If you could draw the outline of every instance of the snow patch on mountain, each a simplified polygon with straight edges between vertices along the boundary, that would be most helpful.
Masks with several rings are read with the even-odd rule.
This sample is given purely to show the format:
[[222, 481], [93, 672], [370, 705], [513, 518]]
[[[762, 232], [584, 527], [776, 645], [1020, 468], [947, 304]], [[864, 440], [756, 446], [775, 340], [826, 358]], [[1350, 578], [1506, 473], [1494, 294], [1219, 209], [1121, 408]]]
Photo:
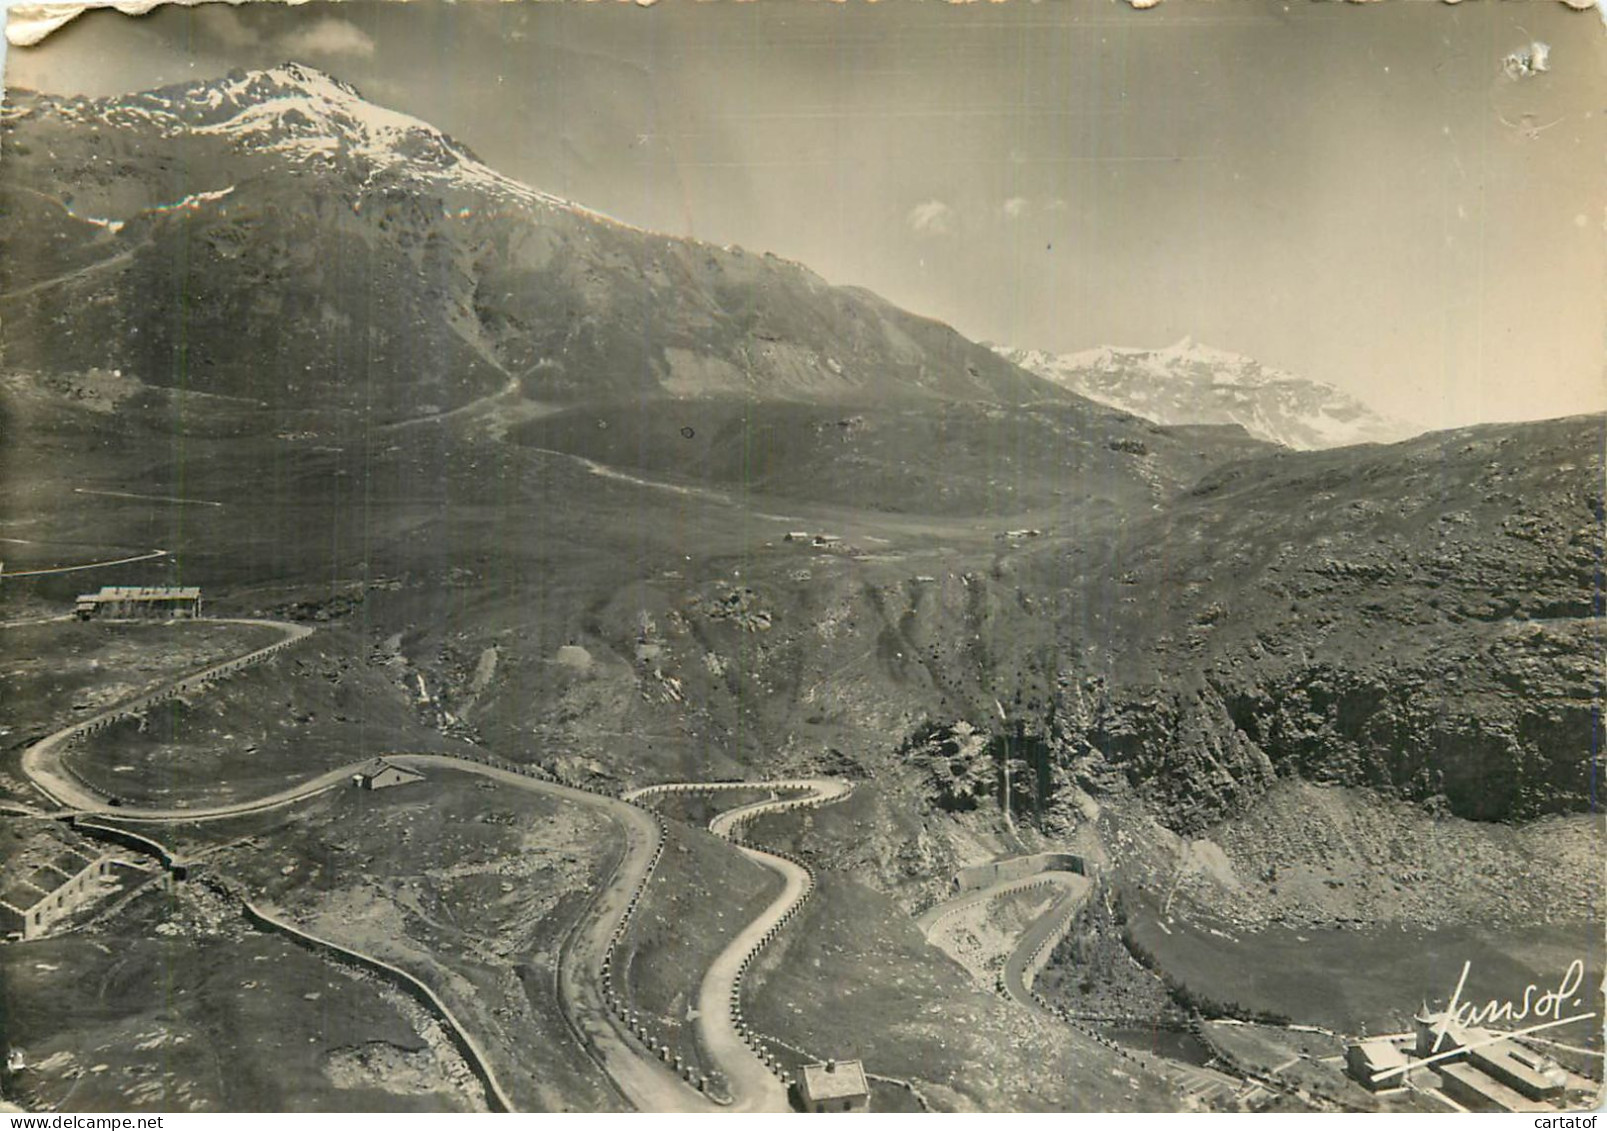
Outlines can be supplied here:
[[112, 99], [51, 99], [51, 109], [68, 123], [81, 124], [92, 130], [106, 126], [154, 128], [166, 137], [196, 136], [222, 138], [239, 150], [273, 154], [296, 166], [319, 164], [331, 168], [344, 159], [362, 173], [362, 189], [397, 181], [443, 193], [461, 191], [490, 196], [503, 204], [566, 210], [614, 225], [629, 227], [616, 219], [516, 181], [484, 164], [470, 149], [423, 120], [368, 102], [355, 88], [315, 68], [292, 62], [262, 71], [235, 71], [224, 79], [200, 81]]
[[1257, 438], [1297, 449], [1319, 449], [1363, 443], [1389, 443], [1408, 438], [1424, 429], [1379, 413], [1336, 387], [1262, 365], [1253, 359], [1185, 339], [1164, 349], [1103, 346], [1066, 355], [994, 345], [994, 351], [1021, 367], [1088, 398], [1164, 425], [1237, 424]]

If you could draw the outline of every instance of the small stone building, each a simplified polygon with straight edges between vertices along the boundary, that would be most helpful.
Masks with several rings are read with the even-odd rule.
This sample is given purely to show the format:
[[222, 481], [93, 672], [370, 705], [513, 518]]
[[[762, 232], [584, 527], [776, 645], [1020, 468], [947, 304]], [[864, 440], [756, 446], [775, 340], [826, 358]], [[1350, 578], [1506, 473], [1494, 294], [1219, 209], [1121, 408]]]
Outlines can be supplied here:
[[353, 776], [354, 784], [364, 789], [376, 790], [424, 780], [424, 774], [399, 766], [382, 758], [376, 761]]
[[869, 1092], [868, 1083], [861, 1061], [841, 1061], [829, 1060], [824, 1063], [804, 1066], [800, 1083], [800, 1093], [806, 1112], [867, 1112], [869, 1108]]
[[[1409, 1062], [1403, 1052], [1391, 1041], [1377, 1039], [1348, 1044], [1345, 1051], [1347, 1072], [1355, 1080], [1370, 1090], [1381, 1091], [1404, 1087], [1407, 1082], [1405, 1069]], [[1380, 1079], [1378, 1074], [1387, 1072], [1391, 1074]]]
[[100, 619], [167, 619], [200, 617], [202, 604], [201, 591], [198, 587], [153, 587], [107, 586], [92, 594], [81, 594], [76, 598], [75, 612], [79, 620]]

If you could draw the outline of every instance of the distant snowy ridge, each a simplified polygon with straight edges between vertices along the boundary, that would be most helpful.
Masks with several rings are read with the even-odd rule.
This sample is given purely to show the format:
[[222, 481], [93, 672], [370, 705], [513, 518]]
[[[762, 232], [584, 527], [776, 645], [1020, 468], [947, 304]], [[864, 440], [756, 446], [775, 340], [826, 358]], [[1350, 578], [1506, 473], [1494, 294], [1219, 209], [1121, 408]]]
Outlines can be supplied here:
[[1021, 367], [1088, 398], [1164, 425], [1238, 424], [1255, 437], [1295, 449], [1311, 450], [1363, 443], [1392, 443], [1424, 430], [1379, 413], [1336, 387], [1262, 365], [1251, 358], [1206, 346], [1187, 338], [1163, 350], [1108, 346], [1063, 355], [994, 345], [995, 352]]

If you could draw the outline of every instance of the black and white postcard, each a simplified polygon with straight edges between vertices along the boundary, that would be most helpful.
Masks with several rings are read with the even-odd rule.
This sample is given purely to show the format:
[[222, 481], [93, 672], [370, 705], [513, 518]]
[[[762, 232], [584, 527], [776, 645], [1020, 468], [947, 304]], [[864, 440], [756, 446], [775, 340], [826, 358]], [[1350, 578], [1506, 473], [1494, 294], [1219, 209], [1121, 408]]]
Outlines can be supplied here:
[[12, 8], [0, 136], [0, 1095], [9, 1113], [472, 1112], [1581, 1112], [1602, 1097], [1607, 856], [1603, 780], [1607, 32], [1600, 12], [1553, 2], [1092, 1], [352, 2]]

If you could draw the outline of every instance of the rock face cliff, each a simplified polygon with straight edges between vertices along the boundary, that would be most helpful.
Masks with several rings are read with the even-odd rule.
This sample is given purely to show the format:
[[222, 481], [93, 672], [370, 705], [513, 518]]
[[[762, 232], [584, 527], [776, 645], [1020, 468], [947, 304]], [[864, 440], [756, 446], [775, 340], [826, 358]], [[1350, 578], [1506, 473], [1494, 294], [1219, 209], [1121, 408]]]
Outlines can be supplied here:
[[[1194, 827], [1242, 806], [1278, 775], [1375, 788], [1481, 819], [1517, 818], [1594, 806], [1602, 768], [1603, 526], [1601, 418], [1443, 432], [1390, 448], [1249, 461], [1209, 477], [1168, 513], [1131, 529], [1093, 564], [1068, 611], [1084, 640], [1082, 662], [1064, 665], [1051, 709], [1057, 742], [1093, 785], [1114, 772], [1159, 801], [1177, 827]], [[1045, 551], [1034, 571], [1075, 569], [1075, 555]]]
[[[1281, 777], [1361, 786], [1467, 817], [1497, 821], [1591, 809], [1602, 766], [1602, 419], [1576, 419], [1435, 433], [1401, 445], [1273, 455], [1232, 464], [1141, 519], [1118, 514], [1018, 542], [914, 552], [817, 551], [780, 544], [723, 561], [742, 578], [689, 587], [678, 578], [621, 591], [576, 626], [621, 660], [618, 689], [641, 732], [697, 734], [696, 746], [671, 756], [660, 743], [637, 773], [670, 777], [717, 747], [739, 764], [796, 770], [819, 764], [894, 776], [938, 810], [997, 813], [1007, 765], [1016, 821], [1055, 830], [1075, 824], [1074, 792], [1145, 799], [1171, 828], [1189, 832], [1249, 806]], [[504, 689], [510, 721], [538, 706], [547, 716], [575, 720], [552, 740], [594, 746], [605, 761], [617, 740], [594, 744], [585, 734], [586, 712], [538, 683]], [[742, 606], [764, 610], [762, 625], [711, 616], [740, 584]], [[883, 526], [890, 546], [909, 544], [902, 527]]]
[[[1144, 797], [1171, 828], [1190, 832], [1246, 808], [1282, 777], [1362, 787], [1468, 818], [1509, 821], [1597, 806], [1603, 749], [1603, 453], [1607, 424], [1594, 417], [1436, 433], [1392, 447], [1281, 454], [1232, 464], [1149, 516], [995, 551], [992, 565], [919, 583], [862, 585], [843, 578], [814, 585], [805, 605], [763, 581], [775, 619], [746, 672], [771, 691], [755, 717], [779, 733], [798, 723], [850, 722], [882, 735], [892, 766], [937, 809], [998, 811], [1007, 765], [1015, 818], [1057, 829], [1074, 823], [1073, 792]], [[727, 711], [724, 689], [699, 687], [692, 697], [715, 712]]]

